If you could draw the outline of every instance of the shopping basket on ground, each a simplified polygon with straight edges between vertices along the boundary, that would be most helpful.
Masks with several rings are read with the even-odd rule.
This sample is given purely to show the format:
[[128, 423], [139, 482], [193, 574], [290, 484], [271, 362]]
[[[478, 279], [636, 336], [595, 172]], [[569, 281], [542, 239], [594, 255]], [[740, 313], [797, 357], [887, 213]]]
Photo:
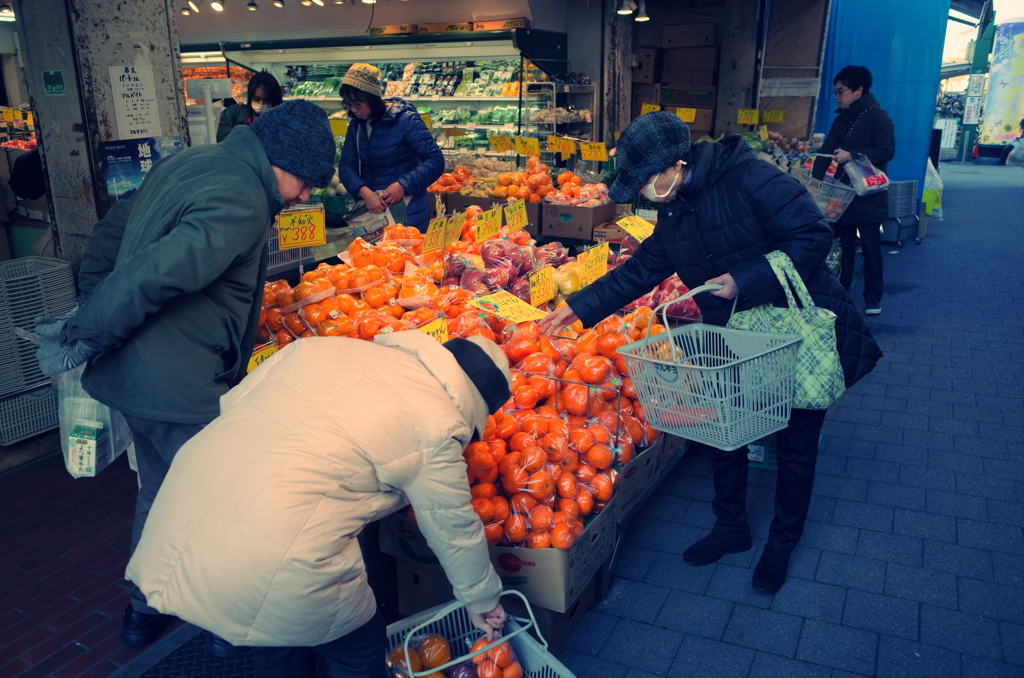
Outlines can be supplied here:
[[[387, 629], [389, 653], [387, 660], [389, 674], [397, 678], [420, 678], [441, 674], [447, 669], [486, 652], [507, 641], [512, 647], [524, 678], [575, 678], [574, 674], [549, 653], [547, 643], [539, 629], [528, 600], [520, 591], [506, 590], [501, 596], [513, 595], [523, 599], [530, 619], [509, 616], [504, 629], [505, 635], [475, 652], [469, 652], [472, 646], [484, 633], [473, 625], [463, 603], [456, 601], [435, 607], [389, 625]], [[405, 658], [405, 667], [410, 665], [410, 642], [422, 634], [438, 634], [447, 639], [451, 649], [451, 662], [410, 674], [390, 659], [391, 650], [402, 648], [397, 656]], [[526, 632], [532, 628], [540, 642]]]
[[[655, 429], [726, 450], [734, 450], [787, 427], [795, 388], [795, 370], [797, 349], [801, 339], [800, 335], [749, 332], [705, 324], [689, 324], [619, 347], [647, 419]], [[681, 297], [659, 305], [651, 315], [651, 321], [661, 311], [664, 327], [670, 328], [664, 311], [668, 306], [706, 291], [721, 289], [721, 285], [704, 285], [691, 290]]]
[[795, 167], [791, 169], [791, 175], [804, 185], [827, 221], [833, 223], [837, 222], [856, 195], [856, 191], [848, 186], [838, 183], [830, 183], [813, 178], [810, 171]]

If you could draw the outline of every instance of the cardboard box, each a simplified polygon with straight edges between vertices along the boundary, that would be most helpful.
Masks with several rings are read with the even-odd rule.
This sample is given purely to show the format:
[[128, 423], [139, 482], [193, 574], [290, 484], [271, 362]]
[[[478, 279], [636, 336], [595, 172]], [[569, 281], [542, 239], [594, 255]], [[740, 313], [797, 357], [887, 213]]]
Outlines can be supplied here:
[[658, 472], [659, 477], [663, 477], [669, 473], [675, 466], [685, 453], [689, 445], [690, 441], [681, 437], [669, 434], [663, 433], [661, 437], [663, 438], [662, 453], [659, 462]]
[[[490, 559], [505, 588], [514, 588], [521, 591], [533, 604], [558, 612], [566, 612], [579, 597], [602, 563], [606, 561], [614, 549], [618, 512], [618, 497], [613, 497], [606, 509], [592, 519], [571, 548], [564, 550], [503, 547], [489, 547]], [[416, 526], [396, 513], [379, 521], [381, 550], [401, 560], [410, 560], [421, 565], [436, 565], [438, 561]]]
[[594, 228], [592, 234], [592, 239], [597, 242], [606, 242], [617, 244], [621, 243], [622, 239], [626, 232], [613, 222]]
[[693, 69], [671, 70], [667, 68], [663, 68], [661, 76], [661, 81], [670, 87], [683, 87], [696, 86], [700, 87], [711, 86], [715, 86], [716, 70], [712, 69]]
[[633, 51], [637, 64], [632, 71], [632, 81], [635, 83], [648, 84], [652, 84], [657, 81], [661, 69], [659, 68], [660, 64], [661, 50], [657, 48], [643, 48]]
[[515, 18], [502, 20], [473, 22], [473, 30], [477, 31], [506, 30], [511, 30], [517, 28], [529, 28], [530, 24], [529, 20], [525, 18]]
[[6, 223], [0, 223], [0, 261], [6, 261], [12, 258], [12, 255], [8, 237], [8, 228]]
[[675, 48], [702, 47], [716, 45], [715, 36], [715, 24], [710, 23], [696, 24], [663, 26], [662, 31], [662, 47], [666, 49]]
[[368, 33], [371, 35], [384, 35], [407, 34], [413, 34], [417, 33], [417, 25], [406, 24], [406, 25], [377, 26], [369, 28]]
[[700, 48], [664, 49], [662, 62], [664, 70], [715, 69], [718, 65], [718, 49], [714, 47], [698, 47]]
[[663, 448], [664, 437], [663, 433], [654, 444], [635, 456], [633, 460], [627, 464], [617, 468], [620, 474], [620, 482], [615, 494], [618, 499], [619, 508], [618, 523], [626, 520], [629, 515], [650, 493], [657, 479]]
[[400, 558], [396, 558], [397, 568], [398, 613], [408, 617], [435, 606], [449, 602], [454, 599], [453, 589], [442, 567], [438, 564], [426, 564]]
[[485, 211], [491, 209], [496, 201], [492, 198], [486, 197], [465, 196], [457, 193], [449, 193], [445, 195], [446, 208], [448, 215], [456, 211], [461, 212], [465, 212], [468, 207], [474, 205], [481, 207]]
[[[697, 108], [695, 120], [693, 123], [687, 123], [691, 130], [708, 131], [713, 130], [714, 114], [714, 109], [707, 109]], [[663, 110], [675, 113], [679, 107], [671, 106], [666, 106]]]
[[561, 237], [588, 240], [592, 239], [593, 229], [613, 220], [615, 213], [615, 204], [611, 203], [593, 208], [557, 205], [550, 203], [544, 203], [542, 213], [542, 234], [546, 237]]
[[[564, 612], [558, 612], [536, 605], [531, 605], [539, 630], [548, 644], [548, 652], [557, 653], [563, 646], [566, 639], [574, 628], [592, 607], [596, 599], [597, 579], [593, 576], [585, 587], [577, 600]], [[507, 613], [520, 617], [529, 618], [525, 605], [519, 597], [509, 596], [502, 598], [501, 604]]]
[[664, 106], [669, 106], [714, 109], [716, 104], [716, 89], [712, 87], [700, 87], [678, 88], [662, 87], [660, 103]]
[[417, 33], [451, 33], [468, 32], [474, 30], [472, 21], [464, 23], [451, 23], [429, 24], [421, 24], [417, 25]]

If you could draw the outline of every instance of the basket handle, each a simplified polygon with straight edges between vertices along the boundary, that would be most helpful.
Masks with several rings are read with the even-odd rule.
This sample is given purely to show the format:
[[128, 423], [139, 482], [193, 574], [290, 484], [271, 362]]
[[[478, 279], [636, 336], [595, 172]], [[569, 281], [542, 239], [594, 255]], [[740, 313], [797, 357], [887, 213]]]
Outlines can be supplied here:
[[[680, 297], [672, 299], [657, 306], [649, 317], [648, 325], [644, 335], [647, 341], [650, 337], [650, 331], [654, 318], [660, 310], [661, 312], [664, 327], [668, 328], [667, 313], [667, 308], [681, 301], [687, 300], [700, 293], [719, 290], [724, 286], [712, 283], [699, 286], [688, 291]], [[677, 348], [673, 342], [670, 342], [673, 350], [673, 357], [676, 358]], [[680, 362], [677, 358], [674, 362]]]
[[[523, 600], [530, 618], [528, 622], [524, 619], [512, 617], [518, 621], [524, 622], [519, 628], [506, 636], [501, 636], [484, 647], [474, 652], [454, 658], [446, 664], [419, 672], [412, 672], [407, 668], [401, 670], [413, 678], [420, 678], [453, 666], [467, 659], [487, 652], [501, 644], [533, 627], [535, 632], [546, 651], [549, 645], [540, 630], [529, 602], [525, 596], [518, 590], [504, 590], [499, 596], [513, 595], [517, 596]], [[406, 668], [411, 666], [409, 651], [410, 640], [422, 629], [444, 618], [456, 610], [463, 608], [466, 604], [460, 601], [453, 601], [441, 609], [432, 617], [410, 630], [406, 635], [404, 643], [404, 649]]]

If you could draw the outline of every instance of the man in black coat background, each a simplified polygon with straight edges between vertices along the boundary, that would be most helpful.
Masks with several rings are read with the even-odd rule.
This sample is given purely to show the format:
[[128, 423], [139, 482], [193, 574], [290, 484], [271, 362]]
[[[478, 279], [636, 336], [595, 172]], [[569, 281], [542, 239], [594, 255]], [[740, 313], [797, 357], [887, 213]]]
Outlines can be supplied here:
[[[824, 155], [831, 154], [840, 166], [836, 173], [836, 179], [847, 185], [851, 182], [842, 166], [862, 153], [875, 167], [884, 172], [895, 153], [895, 136], [893, 121], [870, 91], [873, 80], [871, 73], [866, 67], [849, 65], [842, 69], [834, 78], [834, 94], [839, 105], [837, 115], [819, 152]], [[881, 223], [888, 218], [888, 194], [884, 191], [871, 195], [855, 197], [836, 225], [836, 233], [841, 242], [842, 258], [840, 280], [844, 288], [849, 292], [852, 282], [858, 231], [864, 263], [864, 287], [865, 315], [880, 315], [884, 283], [881, 250]], [[819, 158], [814, 167], [814, 177], [820, 179], [826, 174], [828, 163]]]

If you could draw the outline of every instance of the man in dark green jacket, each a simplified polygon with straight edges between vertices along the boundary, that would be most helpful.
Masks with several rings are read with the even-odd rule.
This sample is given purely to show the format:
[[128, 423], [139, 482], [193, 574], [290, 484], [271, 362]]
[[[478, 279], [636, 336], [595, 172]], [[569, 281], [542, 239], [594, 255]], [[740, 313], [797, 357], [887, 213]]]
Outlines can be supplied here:
[[[325, 112], [313, 103], [298, 100], [269, 111], [250, 126], [237, 126], [222, 144], [195, 147], [157, 163], [129, 201], [118, 202], [94, 228], [80, 270], [80, 308], [67, 319], [37, 318], [40, 366], [46, 374], [60, 373], [88, 361], [81, 384], [93, 398], [123, 413], [133, 433], [141, 485], [138, 496], [131, 545], [134, 552], [151, 505], [178, 448], [219, 414], [219, 400], [244, 374], [257, 327], [268, 255], [267, 243], [272, 219], [284, 207], [307, 199], [311, 186], [326, 187], [333, 175], [334, 143]], [[134, 646], [147, 645], [158, 637], [168, 618], [147, 606], [144, 596], [133, 586], [123, 620], [122, 642]]]

